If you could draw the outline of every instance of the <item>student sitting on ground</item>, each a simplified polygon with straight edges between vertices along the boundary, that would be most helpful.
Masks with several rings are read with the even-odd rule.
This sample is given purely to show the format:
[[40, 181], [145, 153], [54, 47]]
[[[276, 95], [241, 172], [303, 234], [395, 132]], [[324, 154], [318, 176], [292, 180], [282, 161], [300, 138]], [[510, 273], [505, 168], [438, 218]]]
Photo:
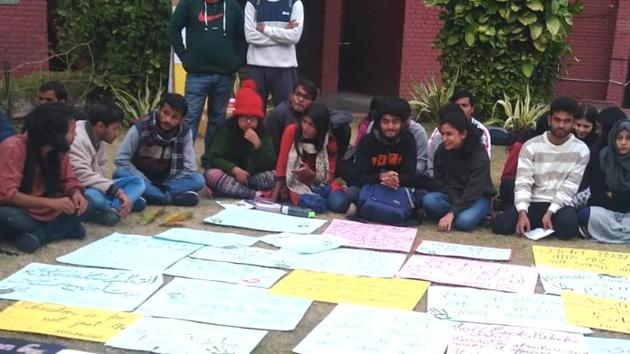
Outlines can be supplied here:
[[5, 113], [1, 110], [0, 111], [0, 142], [1, 142], [5, 139], [16, 134], [16, 133], [9, 119]]
[[61, 82], [57, 81], [50, 81], [43, 84], [39, 87], [37, 100], [39, 104], [59, 102], [65, 103], [67, 100], [67, 92], [65, 86]]
[[113, 143], [118, 135], [125, 114], [120, 108], [112, 104], [98, 104], [91, 107], [88, 111], [88, 120], [77, 121], [76, 136], [70, 150], [70, 160], [74, 171], [81, 184], [85, 188], [85, 195], [90, 201], [93, 208], [88, 220], [107, 226], [113, 226], [132, 211], [140, 211], [146, 206], [146, 202], [141, 196], [146, 188], [142, 178], [132, 175], [112, 180], [104, 177], [103, 173], [108, 161], [106, 149], [108, 145]]
[[597, 139], [597, 132], [596, 125], [598, 114], [597, 109], [591, 105], [585, 104], [579, 106], [579, 114], [575, 122], [574, 135], [583, 142], [590, 148]]
[[338, 191], [340, 187], [335, 183], [331, 184], [336, 168], [338, 150], [336, 141], [331, 132], [331, 126], [329, 108], [325, 105], [316, 103], [311, 105], [298, 122], [288, 126], [284, 131], [276, 165], [276, 179], [271, 200], [276, 200], [284, 194], [287, 189], [290, 200], [294, 205], [312, 209], [318, 213], [324, 212], [329, 208], [327, 201], [331, 196], [344, 192]]
[[578, 214], [578, 218], [580, 225], [580, 233], [585, 236], [590, 236], [599, 241], [613, 243], [630, 243], [630, 119], [625, 119], [617, 122], [609, 133], [609, 144], [602, 149], [599, 157], [601, 171], [594, 171], [591, 186], [591, 196], [588, 207], [581, 209]]
[[245, 80], [236, 95], [234, 116], [223, 123], [216, 133], [209, 155], [209, 165], [213, 167], [205, 172], [206, 185], [216, 194], [239, 198], [252, 199], [270, 195], [264, 192], [273, 189], [275, 173], [275, 155], [271, 136], [265, 132], [262, 122], [264, 115], [262, 108], [263, 102], [256, 90], [256, 83], [251, 80]]
[[198, 173], [191, 130], [184, 122], [184, 118], [187, 112], [186, 100], [179, 94], [168, 93], [160, 101], [157, 108], [130, 127], [125, 138], [119, 147], [115, 162], [117, 168], [114, 172], [114, 179], [135, 175], [144, 180], [146, 188], [143, 196], [149, 204], [165, 205], [170, 204], [181, 206], [196, 206], [199, 200], [197, 192], [204, 188], [204, 177]]
[[472, 124], [463, 113], [451, 110], [441, 117], [438, 128], [442, 138], [442, 142], [435, 155], [434, 162], [434, 176], [438, 191], [427, 194], [422, 201], [427, 216], [438, 219], [438, 231], [449, 231], [453, 228], [463, 231], [471, 231], [480, 223], [491, 207], [491, 198], [496, 194], [490, 175], [490, 160], [480, 140], [481, 131]]
[[71, 167], [67, 152], [75, 136], [75, 121], [73, 109], [61, 103], [52, 103], [36, 107], [27, 117], [25, 123], [26, 133], [13, 136], [0, 143], [0, 222], [0, 235], [24, 252], [33, 252], [41, 246], [53, 241], [70, 238], [80, 239], [85, 237], [85, 229], [81, 222], [88, 209], [89, 205], [82, 192], [82, 188]]

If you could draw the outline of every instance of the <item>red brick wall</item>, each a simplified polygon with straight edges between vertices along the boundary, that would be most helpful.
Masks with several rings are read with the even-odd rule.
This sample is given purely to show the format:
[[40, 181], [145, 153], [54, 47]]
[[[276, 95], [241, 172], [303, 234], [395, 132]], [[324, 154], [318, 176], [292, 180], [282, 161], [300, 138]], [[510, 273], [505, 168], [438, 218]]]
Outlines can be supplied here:
[[[4, 62], [8, 61], [14, 70], [11, 74], [18, 76], [35, 71], [48, 69], [48, 61], [44, 60], [48, 55], [47, 9], [47, 2], [43, 0], [20, 0], [17, 5], [0, 5], [0, 67], [4, 68]], [[23, 65], [28, 62], [39, 62], [37, 63]], [[4, 76], [2, 71], [0, 76]]]
[[323, 95], [324, 94], [337, 92], [339, 60], [339, 41], [341, 30], [342, 1], [338, 0], [325, 0], [324, 11], [324, 25], [323, 36], [324, 40], [322, 58], [321, 84], [320, 89]]
[[432, 48], [432, 43], [437, 34], [442, 26], [441, 22], [438, 18], [438, 10], [435, 8], [427, 8], [422, 0], [406, 0], [403, 36], [403, 47], [400, 78], [399, 93], [402, 96], [408, 97], [412, 83], [418, 81], [425, 81], [431, 77], [440, 78], [440, 66], [438, 59], [440, 51]]
[[[618, 2], [616, 27], [615, 25], [614, 41], [610, 65], [609, 81], [607, 93], [607, 100], [611, 102], [621, 103], [624, 97], [624, 92], [629, 92], [624, 86], [630, 78], [628, 71], [630, 70], [630, 16], [630, 2], [626, 0]], [[625, 103], [630, 106], [630, 102]]]
[[556, 83], [555, 94], [573, 96], [579, 99], [600, 100], [606, 100], [612, 52], [614, 41], [615, 26], [617, 19], [617, 3], [628, 2], [623, 0], [585, 0], [583, 13], [574, 20], [574, 26], [567, 40], [572, 47], [575, 55], [579, 62], [571, 61], [567, 72], [561, 74], [561, 79]]

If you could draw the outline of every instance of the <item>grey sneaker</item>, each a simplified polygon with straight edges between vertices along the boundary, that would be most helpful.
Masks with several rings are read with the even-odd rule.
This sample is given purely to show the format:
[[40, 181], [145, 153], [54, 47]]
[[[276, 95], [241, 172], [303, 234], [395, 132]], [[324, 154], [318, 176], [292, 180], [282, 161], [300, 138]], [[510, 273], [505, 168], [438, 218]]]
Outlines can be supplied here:
[[199, 201], [199, 197], [197, 193], [192, 191], [189, 191], [181, 194], [173, 195], [173, 204], [177, 206], [195, 206], [197, 205]]
[[350, 203], [347, 210], [345, 214], [346, 218], [354, 218], [356, 215], [358, 210], [356, 204], [354, 203]]
[[580, 238], [587, 239], [591, 238], [591, 235], [589, 234], [587, 226], [580, 226], [578, 228]]

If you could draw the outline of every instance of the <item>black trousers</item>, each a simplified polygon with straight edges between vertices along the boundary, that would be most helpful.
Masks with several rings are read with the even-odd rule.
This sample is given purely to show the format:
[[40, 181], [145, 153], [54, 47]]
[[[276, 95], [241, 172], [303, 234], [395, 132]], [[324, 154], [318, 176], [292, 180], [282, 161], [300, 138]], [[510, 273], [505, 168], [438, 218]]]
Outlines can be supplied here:
[[[576, 210], [572, 207], [567, 207], [560, 208], [552, 217], [552, 221], [555, 232], [554, 235], [561, 239], [570, 239], [578, 235], [578, 224]], [[494, 233], [507, 235], [514, 234], [516, 230], [516, 224], [518, 220], [518, 212], [513, 205], [504, 212], [496, 216], [492, 222], [491, 227]], [[542, 227], [542, 219], [548, 208], [551, 203], [533, 202], [529, 205], [528, 213], [531, 229]]]

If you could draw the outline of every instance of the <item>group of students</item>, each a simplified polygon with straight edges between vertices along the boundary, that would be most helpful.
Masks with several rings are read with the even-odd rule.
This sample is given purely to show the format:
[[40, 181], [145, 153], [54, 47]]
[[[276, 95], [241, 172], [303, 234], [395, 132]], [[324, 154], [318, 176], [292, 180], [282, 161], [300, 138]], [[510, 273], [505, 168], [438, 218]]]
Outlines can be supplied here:
[[147, 204], [194, 206], [200, 201], [198, 192], [205, 189], [208, 195], [287, 202], [323, 213], [329, 210], [354, 218], [397, 225], [419, 223], [425, 214], [437, 221], [439, 231], [457, 230], [470, 231], [486, 220], [496, 234], [521, 234], [538, 227], [554, 230], [557, 237], [565, 239], [581, 235], [607, 242], [630, 242], [630, 122], [618, 108], [608, 108], [600, 112], [590, 107], [579, 107], [575, 100], [563, 96], [552, 101], [548, 112], [538, 120], [537, 129], [518, 136], [510, 147], [501, 183], [501, 210], [490, 222], [488, 218], [496, 192], [490, 174], [491, 134], [474, 116], [474, 97], [468, 91], [458, 91], [441, 111], [439, 123], [429, 138], [422, 125], [410, 119], [411, 110], [407, 101], [398, 97], [374, 97], [368, 114], [360, 123], [354, 146], [349, 145], [351, 115], [316, 102], [319, 89], [309, 80], [299, 80], [288, 100], [266, 113], [254, 82], [246, 79], [236, 94], [234, 115], [219, 126], [203, 166], [204, 174], [198, 172], [191, 128], [186, 125], [187, 103], [182, 95], [166, 93], [155, 109], [131, 125], [117, 151], [112, 179], [103, 175], [107, 163], [106, 146], [115, 141], [124, 119], [122, 110], [112, 103], [98, 103], [81, 112], [64, 103], [66, 94], [53, 83], [43, 84], [40, 95], [42, 102], [27, 115], [22, 133], [4, 138], [0, 146], [0, 234], [22, 251], [31, 252], [53, 240], [85, 237], [84, 221], [113, 226], [131, 212], [143, 210]]

